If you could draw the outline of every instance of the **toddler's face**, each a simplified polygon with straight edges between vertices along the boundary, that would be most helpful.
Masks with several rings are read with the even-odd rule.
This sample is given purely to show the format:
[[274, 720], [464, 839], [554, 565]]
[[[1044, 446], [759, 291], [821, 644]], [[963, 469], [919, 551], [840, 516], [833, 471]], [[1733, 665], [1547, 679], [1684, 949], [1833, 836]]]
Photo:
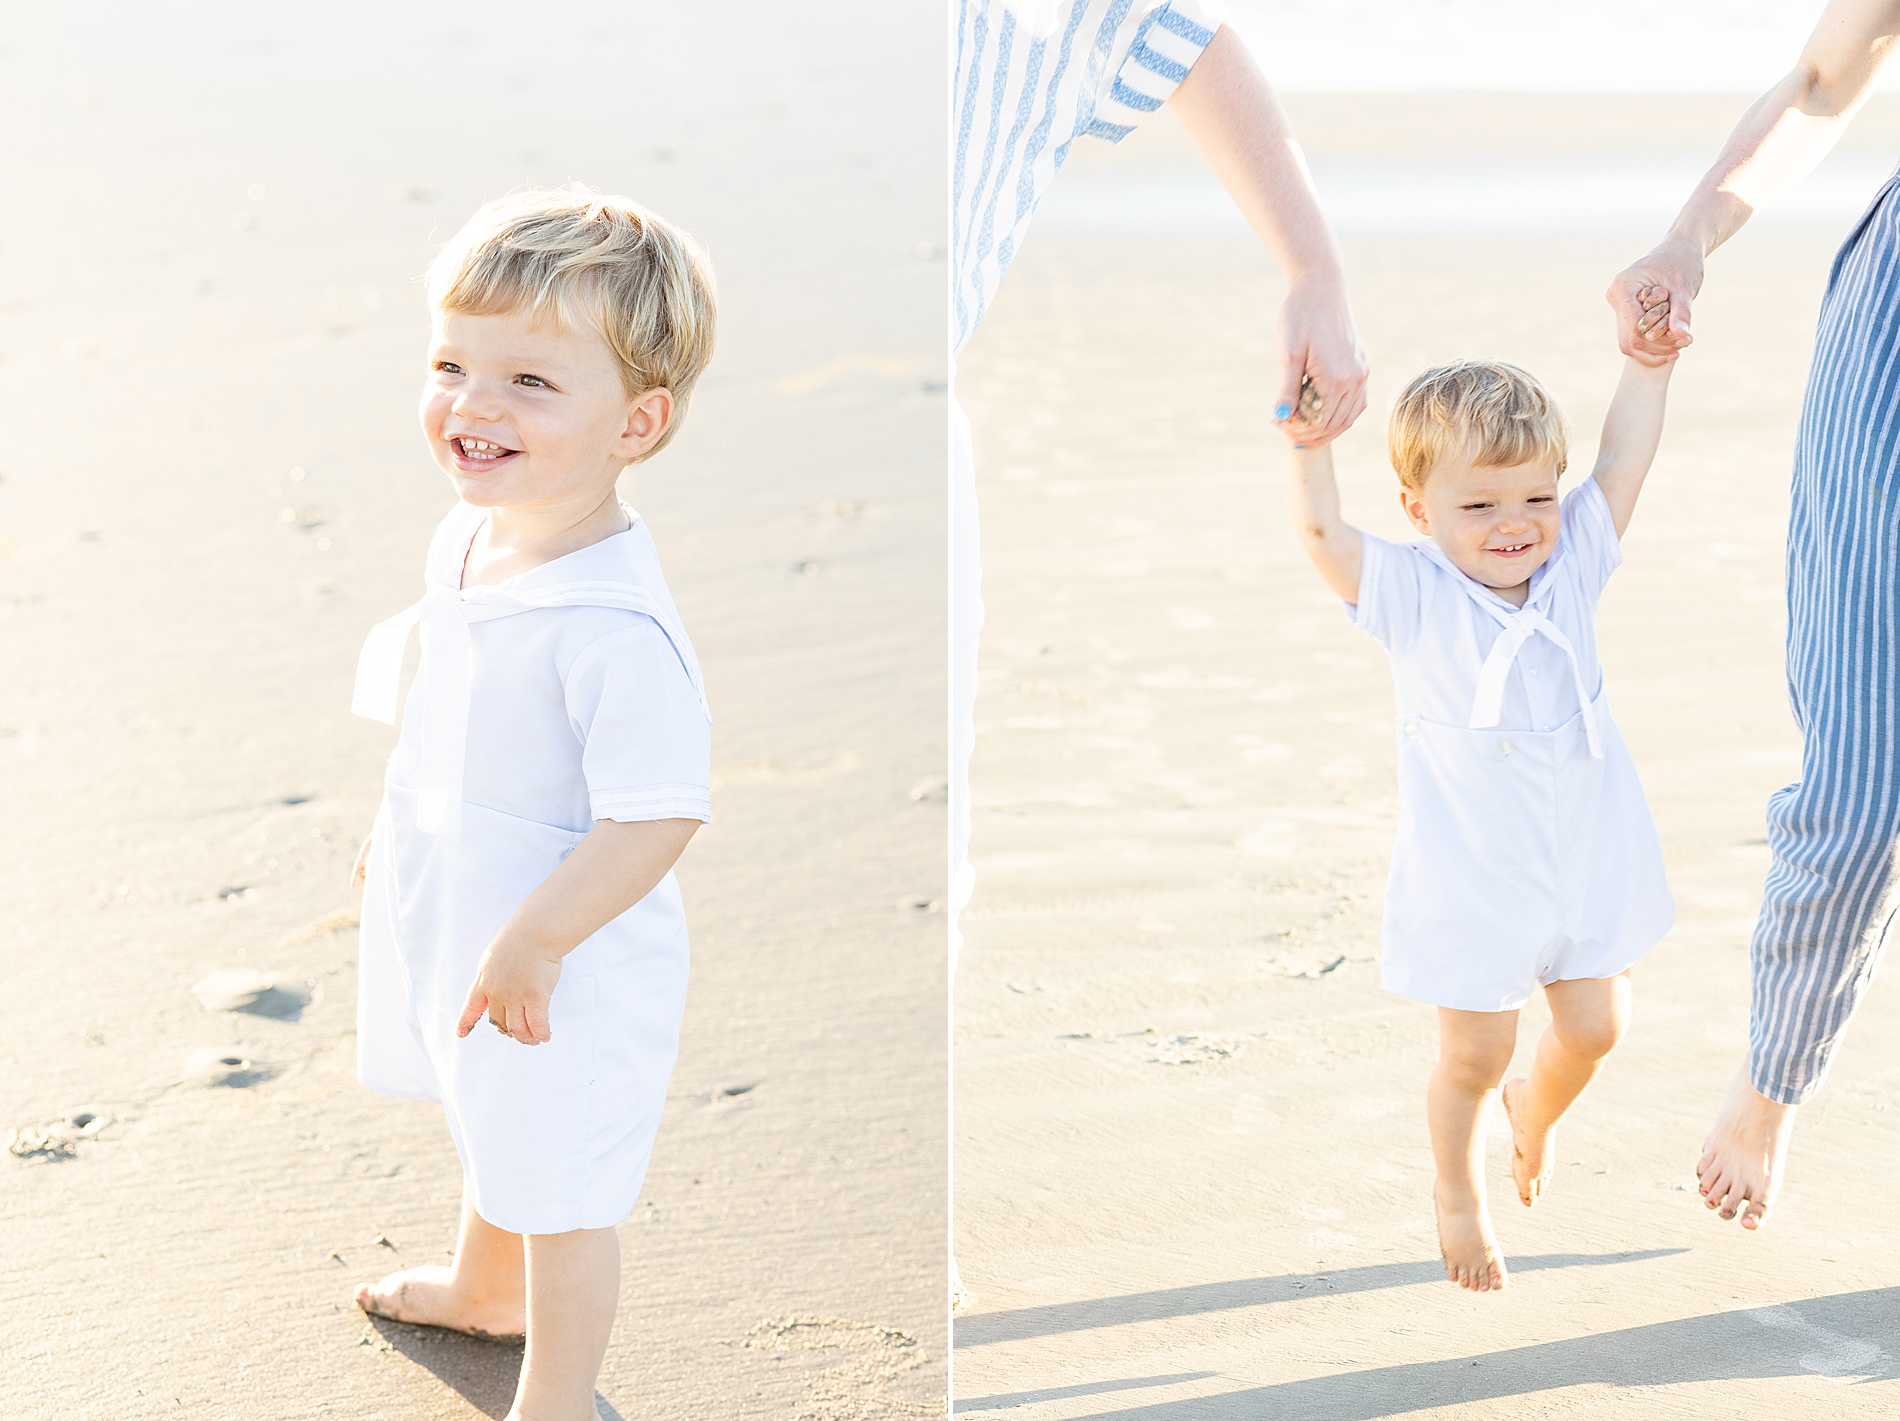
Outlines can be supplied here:
[[1461, 572], [1502, 594], [1522, 588], [1556, 550], [1560, 521], [1557, 468], [1547, 460], [1503, 468], [1475, 467], [1462, 458], [1452, 458], [1430, 470], [1421, 490], [1401, 486], [1401, 503], [1415, 528], [1433, 539]]
[[481, 507], [553, 507], [596, 503], [610, 491], [622, 467], [657, 441], [671, 413], [671, 399], [663, 389], [629, 399], [612, 351], [593, 330], [561, 331], [520, 314], [473, 315], [436, 311], [420, 416], [432, 453], [464, 502]]

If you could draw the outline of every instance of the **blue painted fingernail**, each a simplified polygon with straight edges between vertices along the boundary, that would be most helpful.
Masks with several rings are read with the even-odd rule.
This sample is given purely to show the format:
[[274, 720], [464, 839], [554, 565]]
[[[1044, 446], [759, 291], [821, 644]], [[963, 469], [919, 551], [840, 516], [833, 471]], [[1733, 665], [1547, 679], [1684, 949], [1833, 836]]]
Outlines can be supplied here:
[[1280, 403], [1275, 408], [1273, 417], [1277, 420], [1284, 420], [1290, 417], [1292, 410], [1291, 404], [1286, 403]]

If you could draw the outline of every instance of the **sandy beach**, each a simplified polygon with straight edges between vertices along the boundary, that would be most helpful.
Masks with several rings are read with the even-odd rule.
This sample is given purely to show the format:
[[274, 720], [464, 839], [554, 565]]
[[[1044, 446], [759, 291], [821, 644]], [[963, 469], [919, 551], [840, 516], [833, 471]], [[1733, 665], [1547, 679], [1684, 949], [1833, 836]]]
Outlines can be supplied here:
[[[598, 1398], [602, 1417], [859, 1417], [939, 1414], [945, 1381], [943, 938], [942, 27], [934, 14], [825, 7], [458, 6], [452, 13], [350, 3], [311, 10], [113, 5], [16, 13], [1, 43], [15, 213], [0, 241], [0, 362], [7, 430], [0, 466], [0, 898], [13, 1022], [0, 1049], [0, 1412], [9, 1418], [503, 1416], [520, 1350], [365, 1319], [350, 1302], [358, 1282], [448, 1255], [460, 1177], [439, 1108], [377, 1098], [354, 1083], [355, 907], [347, 872], [374, 811], [392, 731], [347, 714], [357, 650], [367, 627], [414, 600], [427, 538], [451, 498], [414, 424], [427, 322], [416, 276], [479, 202], [523, 184], [579, 180], [639, 198], [699, 235], [718, 265], [723, 310], [718, 357], [673, 448], [623, 486], [651, 526], [707, 674], [715, 726], [715, 818], [680, 866], [697, 959], [679, 1067], [642, 1205], [623, 1230], [624, 1295]], [[193, 990], [216, 972], [256, 974], [235, 996]]]
[[[1747, 944], [1766, 866], [1764, 800], [1799, 769], [1781, 671], [1783, 527], [1794, 428], [1826, 266], [1852, 213], [1760, 225], [1715, 258], [1671, 397], [1671, 426], [1601, 614], [1609, 690], [1658, 820], [1679, 911], [1676, 929], [1637, 970], [1635, 1027], [1560, 1134], [1552, 1192], [1528, 1213], [1511, 1194], [1501, 1115], [1491, 1139], [1492, 1209], [1514, 1279], [1503, 1296], [1466, 1296], [1444, 1281], [1433, 1234], [1422, 1089], [1436, 1049], [1432, 1012], [1379, 991], [1373, 953], [1396, 804], [1388, 668], [1308, 568], [1286, 524], [1283, 446], [1269, 424], [1277, 277], [1244, 232], [1113, 206], [1109, 186], [1192, 184], [1184, 141], [1166, 120], [1116, 150], [1079, 151], [1073, 178], [1086, 198], [1032, 236], [958, 374], [977, 437], [988, 607], [973, 784], [977, 883], [957, 985], [956, 1253], [976, 1305], [956, 1321], [957, 1412], [1045, 1418], [1208, 1418], [1878, 1416], [1900, 1408], [1894, 1197], [1900, 997], [1876, 986], [1819, 1100], [1802, 1111], [1786, 1190], [1770, 1227], [1754, 1237], [1704, 1214], [1691, 1173], [1702, 1136], [1746, 1042]], [[1370, 412], [1338, 448], [1346, 515], [1385, 537], [1405, 536], [1383, 451], [1384, 415], [1403, 380], [1427, 364], [1480, 352], [1522, 362], [1549, 382], [1573, 420], [1573, 469], [1587, 470], [1619, 360], [1602, 288], [1668, 218], [1564, 211], [1506, 232], [1366, 204], [1342, 240], [1373, 377]], [[1745, 97], [1656, 100], [1433, 96], [1291, 102], [1327, 201], [1347, 201], [1355, 161], [1461, 165], [1498, 188], [1560, 170], [1706, 162]], [[1842, 161], [1878, 167], [1900, 150], [1890, 107], [1874, 109]], [[1526, 1010], [1514, 1073], [1522, 1073], [1545, 1016]]]

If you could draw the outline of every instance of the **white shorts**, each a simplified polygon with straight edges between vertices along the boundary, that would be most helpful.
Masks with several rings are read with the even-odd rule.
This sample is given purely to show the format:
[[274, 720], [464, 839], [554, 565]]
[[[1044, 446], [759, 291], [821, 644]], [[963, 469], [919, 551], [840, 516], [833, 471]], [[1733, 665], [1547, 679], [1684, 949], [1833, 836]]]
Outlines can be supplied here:
[[650, 1157], [676, 1055], [687, 982], [688, 944], [680, 893], [671, 873], [647, 897], [568, 954], [550, 1004], [550, 1041], [522, 1046], [481, 1021], [464, 1039], [454, 1033], [481, 955], [502, 925], [584, 835], [466, 803], [459, 843], [425, 834], [415, 827], [415, 792], [392, 783], [377, 819], [364, 894], [359, 962], [358, 1073], [362, 1084], [391, 1096], [442, 1101], [474, 1208], [489, 1224], [515, 1233], [546, 1234], [616, 1225], [633, 1210]]
[[1400, 825], [1388, 880], [1381, 945], [1381, 986], [1398, 994], [1442, 1007], [1485, 1012], [1519, 1009], [1540, 986], [1554, 981], [1611, 977], [1631, 967], [1668, 932], [1674, 916], [1659, 843], [1636, 772], [1604, 698], [1595, 703], [1604, 757], [1591, 755], [1581, 714], [1552, 732], [1468, 729], [1406, 716], [1399, 732]]

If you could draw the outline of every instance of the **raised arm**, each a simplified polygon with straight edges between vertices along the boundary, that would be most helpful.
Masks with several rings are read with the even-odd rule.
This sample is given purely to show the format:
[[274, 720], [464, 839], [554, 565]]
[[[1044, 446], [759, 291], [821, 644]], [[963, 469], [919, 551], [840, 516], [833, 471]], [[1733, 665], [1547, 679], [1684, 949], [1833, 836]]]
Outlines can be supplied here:
[[1296, 531], [1305, 550], [1326, 583], [1341, 599], [1358, 604], [1363, 541], [1361, 532], [1343, 521], [1330, 448], [1306, 446], [1292, 449], [1290, 483]]
[[1284, 363], [1275, 421], [1287, 426], [1297, 419], [1301, 379], [1311, 377], [1322, 402], [1317, 422], [1293, 425], [1302, 443], [1321, 446], [1345, 431], [1365, 409], [1367, 367], [1349, 311], [1341, 257], [1321, 211], [1305, 161], [1282, 107], [1237, 32], [1223, 24], [1168, 101], [1206, 161], [1287, 278], [1288, 293], [1279, 313]]
[[1622, 376], [1605, 418], [1593, 476], [1606, 498], [1619, 539], [1623, 536], [1660, 443], [1664, 419], [1667, 388], [1673, 361], [1650, 366], [1633, 357], [1625, 361]]
[[[1624, 353], [1653, 366], [1670, 360], [1691, 341], [1691, 304], [1703, 281], [1705, 257], [1738, 231], [1758, 207], [1808, 174], [1830, 151], [1863, 101], [1900, 33], [1900, 0], [1830, 0], [1794, 68], [1742, 115], [1711, 168], [1697, 185], [1660, 244], [1614, 279], [1606, 295], [1616, 314], [1619, 343]], [[1649, 285], [1669, 290], [1671, 307], [1661, 316], [1646, 311], [1637, 293]]]

